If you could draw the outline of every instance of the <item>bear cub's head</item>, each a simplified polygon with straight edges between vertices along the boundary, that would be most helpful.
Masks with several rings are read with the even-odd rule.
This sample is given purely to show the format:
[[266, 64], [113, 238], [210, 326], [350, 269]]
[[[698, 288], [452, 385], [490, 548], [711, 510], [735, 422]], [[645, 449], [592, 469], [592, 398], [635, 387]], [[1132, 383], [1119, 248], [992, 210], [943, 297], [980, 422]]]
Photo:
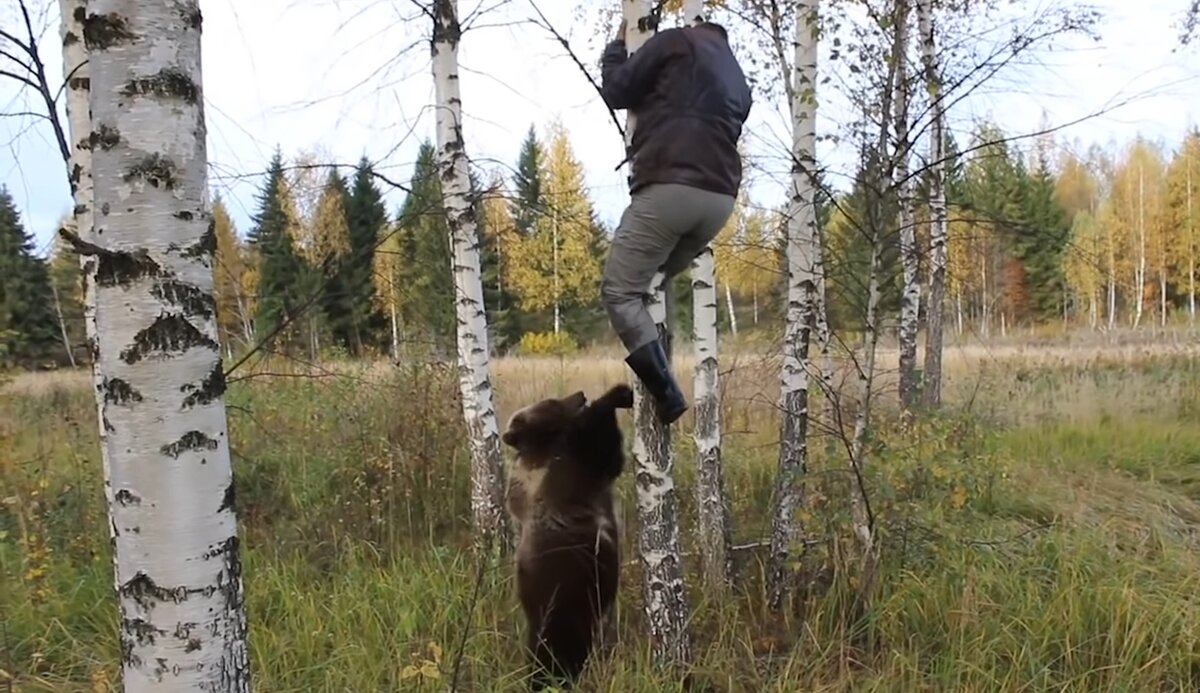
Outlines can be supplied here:
[[627, 384], [619, 384], [612, 387], [598, 399], [589, 403], [585, 394], [581, 390], [561, 398], [547, 398], [523, 408], [512, 415], [501, 440], [516, 451], [522, 465], [539, 466], [555, 455], [565, 453], [586, 454], [599, 452], [594, 446], [609, 450], [621, 448], [621, 434], [616, 422], [615, 410], [633, 408], [633, 391]]

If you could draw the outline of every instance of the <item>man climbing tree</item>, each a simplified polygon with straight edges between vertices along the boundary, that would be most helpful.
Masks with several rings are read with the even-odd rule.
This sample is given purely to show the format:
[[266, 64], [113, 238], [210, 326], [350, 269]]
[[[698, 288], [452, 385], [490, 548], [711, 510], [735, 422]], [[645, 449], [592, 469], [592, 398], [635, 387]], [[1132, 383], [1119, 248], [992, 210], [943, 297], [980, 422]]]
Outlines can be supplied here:
[[623, 20], [614, 39], [608, 44], [602, 58], [602, 96], [611, 109], [626, 109], [638, 116], [629, 147], [631, 201], [618, 223], [601, 282], [602, 299], [613, 328], [629, 352], [626, 361], [656, 401], [658, 417], [665, 426], [680, 418], [688, 406], [672, 374], [667, 354], [644, 299], [656, 272], [662, 271], [668, 280], [685, 269], [705, 249], [731, 216], [743, 173], [737, 145], [751, 106], [751, 93], [744, 74], [729, 45], [725, 28], [710, 22], [660, 31], [630, 56], [624, 41], [626, 24]]

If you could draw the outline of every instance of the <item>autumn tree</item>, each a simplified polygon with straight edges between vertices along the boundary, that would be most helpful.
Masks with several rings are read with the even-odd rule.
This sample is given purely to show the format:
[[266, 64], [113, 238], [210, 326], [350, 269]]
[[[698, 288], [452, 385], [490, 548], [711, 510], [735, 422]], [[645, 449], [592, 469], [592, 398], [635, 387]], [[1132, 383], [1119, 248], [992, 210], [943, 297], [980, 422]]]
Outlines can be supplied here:
[[1169, 252], [1171, 257], [1176, 291], [1183, 299], [1190, 322], [1195, 322], [1197, 306], [1197, 263], [1200, 258], [1200, 200], [1196, 200], [1200, 179], [1200, 129], [1193, 127], [1187, 134], [1172, 160], [1166, 175], [1166, 228], [1170, 242]]
[[586, 191], [583, 168], [573, 153], [566, 130], [559, 121], [550, 126], [546, 157], [539, 173], [539, 187], [544, 206], [527, 234], [520, 235], [511, 252], [512, 261], [507, 265], [509, 282], [520, 298], [522, 308], [528, 311], [551, 310], [553, 315], [552, 327], [556, 334], [562, 329], [562, 317], [566, 307], [593, 302], [598, 292], [600, 264], [595, 251], [594, 212]]
[[480, 213], [482, 265], [481, 269], [488, 315], [488, 323], [493, 337], [492, 348], [499, 350], [514, 346], [519, 342], [522, 332], [522, 314], [518, 304], [519, 298], [509, 282], [512, 273], [513, 253], [519, 241], [518, 232], [507, 197], [507, 187], [503, 177], [498, 171], [493, 173], [485, 188], [480, 191]]
[[215, 235], [214, 274], [214, 291], [216, 302], [218, 325], [221, 331], [222, 342], [228, 348], [239, 342], [245, 347], [250, 347], [253, 339], [252, 319], [254, 307], [251, 298], [246, 291], [248, 264], [233, 221], [221, 197], [216, 195], [212, 204], [213, 226]]

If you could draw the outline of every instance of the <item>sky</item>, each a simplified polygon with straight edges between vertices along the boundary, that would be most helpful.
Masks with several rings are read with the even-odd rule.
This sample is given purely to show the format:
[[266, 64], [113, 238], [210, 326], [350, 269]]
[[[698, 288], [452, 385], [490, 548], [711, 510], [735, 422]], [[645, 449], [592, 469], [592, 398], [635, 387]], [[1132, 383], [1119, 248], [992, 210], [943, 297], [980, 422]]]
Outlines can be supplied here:
[[[365, 154], [387, 178], [406, 184], [420, 140], [434, 137], [433, 92], [425, 21], [412, 21], [412, 3], [381, 0], [203, 0], [203, 87], [208, 133], [209, 183], [226, 201], [240, 233], [248, 231], [262, 174], [277, 145], [286, 159], [306, 150], [323, 149], [329, 161], [351, 165]], [[948, 120], [962, 141], [978, 118], [992, 118], [1012, 134], [1083, 120], [1056, 133], [1060, 139], [1119, 144], [1141, 134], [1174, 147], [1200, 110], [1200, 48], [1176, 51], [1178, 30], [1174, 26], [1185, 0], [1097, 0], [1090, 3], [1103, 13], [1100, 42], [1077, 39], [1063, 51], [1038, 55], [1038, 63], [1005, 72], [987, 88], [954, 105]], [[477, 168], [511, 170], [527, 130], [560, 119], [569, 131], [600, 218], [614, 224], [627, 201], [621, 139], [603, 103], [568, 54], [546, 30], [525, 21], [535, 16], [529, 0], [458, 0], [464, 18], [483, 5], [461, 43], [461, 83], [467, 151]], [[59, 219], [72, 208], [65, 170], [48, 124], [23, 117], [0, 117], [0, 184], [7, 187], [44, 253]], [[787, 120], [779, 103], [758, 99], [743, 136], [750, 155], [767, 164], [751, 173], [750, 198], [758, 204], [776, 206], [783, 200], [786, 166], [770, 163], [789, 143]], [[588, 66], [594, 66], [611, 25], [596, 21], [607, 3], [542, 0], [537, 4]], [[44, 29], [42, 57], [55, 88], [61, 82], [57, 2], [46, 3], [35, 27]], [[835, 187], [853, 171], [854, 148], [823, 139], [817, 157], [828, 167]], [[834, 134], [848, 118], [832, 85], [821, 86], [818, 135]], [[29, 110], [36, 103], [0, 76], [0, 115]], [[16, 0], [0, 0], [0, 23], [14, 27]], [[384, 190], [390, 212], [404, 200], [401, 190]], [[1022, 0], [1023, 8], [1052, 0]]]

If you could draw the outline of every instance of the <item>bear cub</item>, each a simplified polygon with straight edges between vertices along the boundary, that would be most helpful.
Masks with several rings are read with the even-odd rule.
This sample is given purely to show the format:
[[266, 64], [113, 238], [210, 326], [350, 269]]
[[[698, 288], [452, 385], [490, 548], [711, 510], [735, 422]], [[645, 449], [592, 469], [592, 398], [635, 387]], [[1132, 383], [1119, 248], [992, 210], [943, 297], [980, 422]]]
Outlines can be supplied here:
[[532, 690], [541, 690], [557, 679], [573, 684], [585, 666], [601, 621], [617, 595], [620, 561], [612, 485], [624, 468], [623, 442], [615, 411], [633, 407], [633, 393], [629, 386], [621, 383], [590, 404], [581, 390], [561, 399], [544, 399], [513, 414], [501, 439], [516, 452], [509, 478], [507, 508], [519, 527], [520, 537], [516, 555], [516, 588], [528, 625], [527, 644], [533, 667]]

